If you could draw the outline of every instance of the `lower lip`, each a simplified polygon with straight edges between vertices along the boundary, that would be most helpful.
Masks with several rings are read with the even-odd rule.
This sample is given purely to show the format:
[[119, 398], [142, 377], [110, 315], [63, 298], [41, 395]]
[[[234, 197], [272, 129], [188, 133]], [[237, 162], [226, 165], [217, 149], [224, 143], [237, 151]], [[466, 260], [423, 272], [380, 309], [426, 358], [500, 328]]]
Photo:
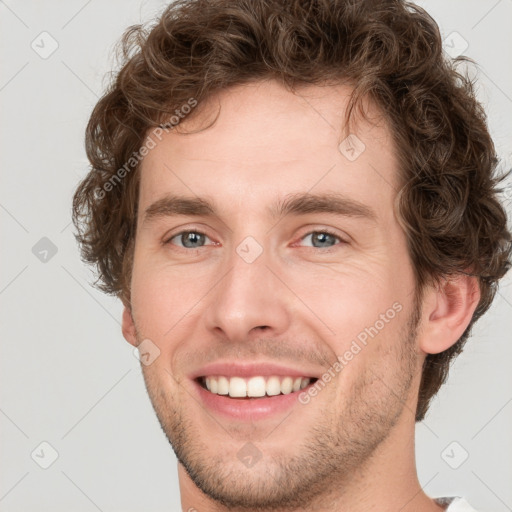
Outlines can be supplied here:
[[201, 386], [197, 381], [193, 380], [193, 384], [196, 388], [202, 402], [208, 409], [230, 419], [250, 422], [263, 419], [285, 412], [293, 407], [294, 403], [299, 403], [298, 398], [301, 393], [308, 390], [314, 383], [310, 383], [308, 386], [301, 390], [287, 394], [282, 394], [270, 397], [266, 397], [251, 399], [243, 399], [231, 398], [228, 396], [215, 394], [210, 392]]

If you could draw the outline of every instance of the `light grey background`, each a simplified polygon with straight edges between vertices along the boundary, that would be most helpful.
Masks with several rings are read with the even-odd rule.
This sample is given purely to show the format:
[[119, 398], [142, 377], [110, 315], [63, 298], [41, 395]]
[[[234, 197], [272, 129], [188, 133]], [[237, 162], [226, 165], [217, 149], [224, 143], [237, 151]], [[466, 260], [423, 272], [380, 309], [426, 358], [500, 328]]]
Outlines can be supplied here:
[[[107, 73], [113, 66], [112, 48], [127, 26], [152, 19], [167, 2], [132, 0], [45, 2], [0, 1], [0, 91], [1, 132], [0, 173], [1, 270], [0, 281], [1, 356], [0, 419], [1, 436], [0, 511], [171, 511], [180, 509], [176, 461], [146, 395], [138, 360], [120, 332], [121, 303], [91, 288], [92, 274], [80, 261], [70, 222], [71, 195], [88, 168], [83, 145], [85, 124], [107, 81]], [[479, 511], [512, 511], [512, 342], [512, 291], [510, 275], [503, 282], [491, 311], [480, 321], [425, 421], [417, 426], [417, 461], [420, 481], [429, 496], [462, 495]], [[512, 0], [438, 0], [419, 3], [437, 19], [449, 47], [468, 41], [466, 53], [480, 64], [479, 95], [489, 114], [490, 127], [504, 168], [510, 168], [512, 160]], [[46, 470], [39, 465], [51, 462], [52, 448], [40, 444], [47, 441], [59, 456]], [[46, 245], [46, 236], [58, 250], [54, 256]], [[509, 212], [512, 198], [512, 187], [508, 189]], [[57, 42], [58, 47], [51, 56], [47, 54]]]

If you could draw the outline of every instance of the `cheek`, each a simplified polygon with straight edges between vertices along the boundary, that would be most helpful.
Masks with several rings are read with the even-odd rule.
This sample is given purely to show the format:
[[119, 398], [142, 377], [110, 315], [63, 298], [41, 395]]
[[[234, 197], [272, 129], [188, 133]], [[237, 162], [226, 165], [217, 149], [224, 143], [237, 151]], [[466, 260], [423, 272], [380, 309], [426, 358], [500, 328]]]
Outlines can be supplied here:
[[411, 299], [412, 275], [404, 264], [401, 271], [394, 262], [380, 258], [366, 258], [337, 268], [321, 265], [302, 268], [300, 272], [291, 272], [285, 278], [301, 301], [313, 312], [315, 317], [327, 325], [333, 338], [344, 343], [366, 328], [378, 323], [377, 327], [381, 327], [380, 315], [391, 309], [385, 320], [395, 316], [397, 306], [392, 310], [394, 303], [404, 307], [404, 303]]
[[[323, 338], [338, 359], [339, 366], [332, 370], [339, 375], [335, 387], [340, 395], [344, 395], [350, 389], [368, 384], [373, 391], [380, 389], [383, 383], [374, 381], [378, 373], [392, 377], [397, 364], [397, 354], [400, 348], [402, 330], [407, 322], [411, 298], [409, 294], [412, 283], [412, 272], [406, 267], [400, 272], [392, 262], [384, 264], [380, 260], [373, 265], [366, 260], [367, 265], [355, 266], [343, 273], [320, 271], [297, 283], [302, 288], [300, 296], [321, 321], [312, 316], [312, 325], [320, 326], [324, 323], [328, 328]], [[316, 291], [312, 291], [312, 281]]]
[[175, 267], [162, 265], [152, 262], [144, 265], [140, 259], [141, 264], [135, 263], [131, 283], [132, 303], [140, 331], [148, 338], [168, 342], [179, 333], [188, 328], [200, 309], [200, 302], [209, 289], [207, 276], [195, 273], [179, 271]]

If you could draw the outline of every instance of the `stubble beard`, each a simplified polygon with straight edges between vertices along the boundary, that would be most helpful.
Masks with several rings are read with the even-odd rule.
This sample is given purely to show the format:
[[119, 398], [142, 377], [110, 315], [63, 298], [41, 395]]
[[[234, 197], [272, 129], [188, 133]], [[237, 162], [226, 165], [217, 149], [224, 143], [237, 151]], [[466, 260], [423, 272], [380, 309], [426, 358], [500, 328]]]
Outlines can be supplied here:
[[[210, 446], [204, 441], [192, 416], [187, 411], [188, 406], [197, 407], [191, 396], [182, 388], [180, 395], [184, 400], [176, 400], [161, 382], [172, 381], [177, 389], [182, 386], [168, 372], [159, 379], [150, 368], [142, 367], [147, 391], [160, 424], [176, 456], [196, 486], [208, 496], [229, 510], [250, 511], [286, 511], [312, 509], [320, 505], [325, 507], [331, 500], [338, 499], [349, 486], [351, 480], [358, 477], [376, 449], [389, 435], [401, 416], [417, 370], [417, 356], [415, 343], [421, 310], [417, 300], [408, 320], [399, 334], [399, 343], [395, 343], [389, 355], [389, 361], [398, 361], [395, 371], [390, 375], [385, 373], [386, 362], [367, 368], [354, 382], [349, 391], [351, 397], [340, 414], [327, 397], [327, 386], [314, 400], [322, 400], [321, 395], [326, 393], [325, 406], [307, 436], [293, 445], [293, 453], [277, 454], [267, 453], [253, 468], [246, 468], [220, 445]], [[297, 408], [285, 421], [300, 421], [299, 415], [308, 415], [308, 405]], [[226, 434], [231, 445], [233, 440]]]

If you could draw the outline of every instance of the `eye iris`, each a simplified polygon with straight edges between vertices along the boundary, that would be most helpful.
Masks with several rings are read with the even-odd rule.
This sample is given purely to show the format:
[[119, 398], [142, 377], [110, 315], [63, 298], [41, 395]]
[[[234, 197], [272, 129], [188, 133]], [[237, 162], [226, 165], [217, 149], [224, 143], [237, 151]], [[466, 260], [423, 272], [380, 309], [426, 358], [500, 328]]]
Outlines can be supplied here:
[[[334, 236], [327, 233], [320, 232], [316, 232], [312, 234], [312, 239], [314, 243], [315, 239], [317, 242], [318, 240], [320, 244], [326, 243], [327, 240], [328, 247], [329, 247], [335, 244]], [[329, 244], [329, 237], [333, 243]]]
[[194, 232], [187, 232], [182, 235], [181, 238], [184, 247], [191, 248], [196, 248], [189, 245], [187, 245], [189, 242], [193, 244], [196, 243], [204, 243], [204, 235], [200, 233]]

